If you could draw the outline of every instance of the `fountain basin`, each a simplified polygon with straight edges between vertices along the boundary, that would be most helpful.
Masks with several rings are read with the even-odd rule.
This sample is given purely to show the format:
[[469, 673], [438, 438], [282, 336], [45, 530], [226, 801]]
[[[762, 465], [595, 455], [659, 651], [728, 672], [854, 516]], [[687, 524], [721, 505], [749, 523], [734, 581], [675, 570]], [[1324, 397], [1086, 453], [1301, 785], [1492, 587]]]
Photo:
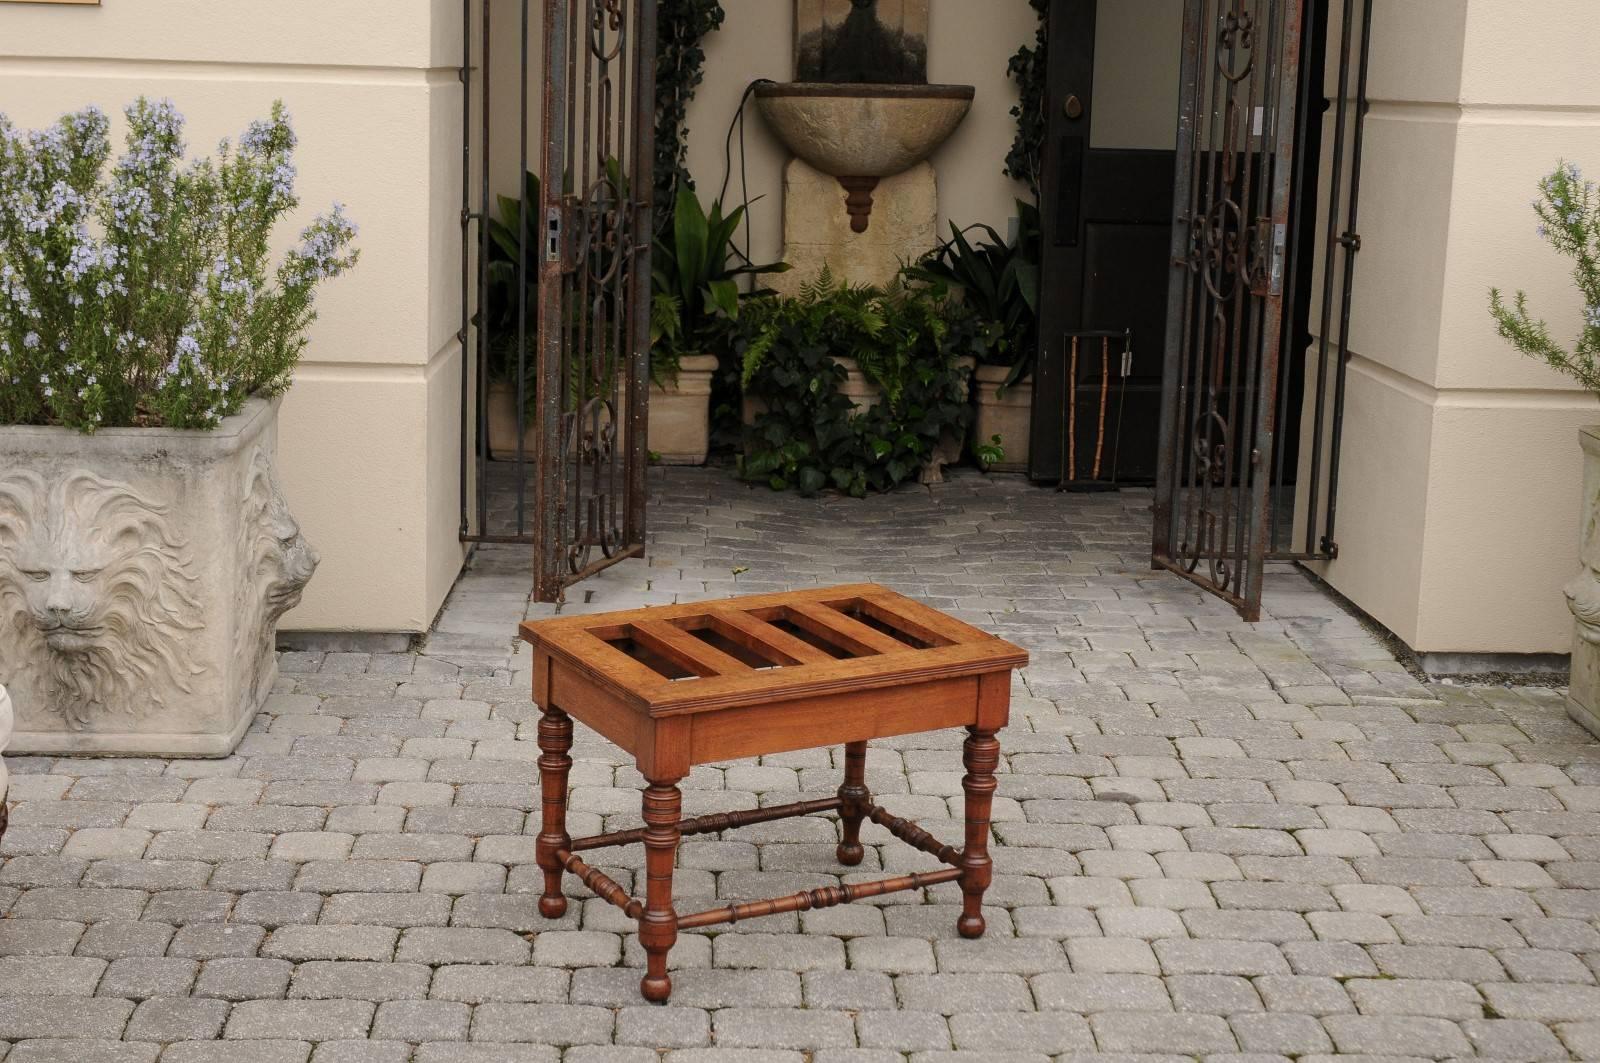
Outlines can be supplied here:
[[840, 179], [879, 179], [898, 175], [928, 158], [956, 130], [969, 111], [975, 94], [973, 86], [937, 85], [845, 84], [795, 82], [765, 84], [754, 90], [758, 106], [766, 121], [791, 152], [818, 170]]

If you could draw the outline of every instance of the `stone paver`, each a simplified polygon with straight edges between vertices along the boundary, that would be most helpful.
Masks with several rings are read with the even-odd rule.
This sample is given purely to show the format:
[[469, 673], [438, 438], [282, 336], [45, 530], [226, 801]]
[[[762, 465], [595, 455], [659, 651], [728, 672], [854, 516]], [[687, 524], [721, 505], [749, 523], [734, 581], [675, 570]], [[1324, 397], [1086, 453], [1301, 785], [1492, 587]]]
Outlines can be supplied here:
[[[1034, 659], [1016, 683], [996, 802], [988, 939], [957, 940], [955, 887], [682, 936], [672, 1005], [646, 1008], [637, 997], [639, 946], [629, 922], [599, 899], [578, 900], [558, 924], [537, 916], [535, 729], [528, 660], [510, 638], [517, 620], [558, 610], [531, 604], [524, 549], [481, 547], [422, 650], [408, 654], [286, 652], [276, 692], [234, 756], [220, 761], [12, 758], [14, 810], [0, 858], [0, 1055], [9, 1063], [914, 1063], [1125, 1056], [1325, 1058], [1337, 1053], [1434, 1058], [1600, 1058], [1600, 748], [1565, 718], [1559, 690], [1426, 684], [1408, 673], [1358, 621], [1291, 569], [1269, 575], [1265, 621], [1255, 625], [1147, 563], [1148, 491], [1079, 497], [958, 471], [947, 484], [865, 500], [798, 498], [740, 486], [718, 471], [653, 472], [650, 559], [628, 561], [572, 590], [561, 612], [591, 611], [875, 579], [1028, 646]], [[694, 839], [680, 855], [684, 903], [837, 884], [833, 820], [818, 816]], [[867, 779], [887, 806], [960, 843], [960, 734], [934, 732], [874, 744]], [[837, 785], [841, 751], [821, 749], [697, 769], [685, 785], [686, 815], [824, 795]], [[614, 746], [580, 729], [574, 752], [574, 834], [636, 825], [640, 777]], [[866, 871], [920, 869], [922, 859], [869, 824]], [[596, 858], [626, 885], [642, 866], [636, 846]]]

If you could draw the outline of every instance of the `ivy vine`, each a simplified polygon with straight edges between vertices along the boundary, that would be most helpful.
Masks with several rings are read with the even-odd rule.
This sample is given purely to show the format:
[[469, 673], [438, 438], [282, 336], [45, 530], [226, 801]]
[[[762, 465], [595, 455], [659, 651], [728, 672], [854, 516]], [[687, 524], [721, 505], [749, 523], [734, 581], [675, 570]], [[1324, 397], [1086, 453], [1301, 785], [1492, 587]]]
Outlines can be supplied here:
[[1049, 0], [1029, 0], [1040, 19], [1034, 43], [1021, 47], [1008, 63], [1008, 76], [1019, 86], [1020, 100], [1010, 113], [1016, 120], [1017, 130], [1003, 169], [1005, 174], [1028, 185], [1037, 203], [1039, 197], [1046, 129], [1046, 66]]
[[[687, 166], [687, 131], [685, 124], [688, 107], [702, 81], [705, 56], [701, 41], [721, 26], [726, 16], [720, 0], [658, 0], [658, 18], [656, 92], [656, 125], [654, 175], [654, 200], [659, 206], [675, 203], [679, 186], [695, 187]], [[664, 224], [672, 212], [664, 209], [658, 213], [658, 224]]]

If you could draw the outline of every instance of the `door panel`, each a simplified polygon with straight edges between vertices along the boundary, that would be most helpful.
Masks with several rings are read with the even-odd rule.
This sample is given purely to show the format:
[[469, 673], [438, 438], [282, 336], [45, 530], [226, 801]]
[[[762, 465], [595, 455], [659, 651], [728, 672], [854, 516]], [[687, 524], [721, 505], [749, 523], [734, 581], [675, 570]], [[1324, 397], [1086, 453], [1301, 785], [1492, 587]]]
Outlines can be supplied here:
[[[1089, 332], [1132, 332], [1130, 376], [1122, 377], [1119, 357], [1105, 431], [1120, 439], [1116, 464], [1103, 468], [1101, 480], [1150, 481], [1155, 477], [1175, 154], [1172, 150], [1181, 33], [1171, 0], [1052, 0], [1048, 75], [1049, 143], [1042, 191], [1043, 291], [1029, 473], [1037, 481], [1062, 481], [1075, 472], [1062, 457], [1093, 445], [1103, 429], [1098, 416], [1104, 390], [1099, 356], [1078, 359], [1077, 376], [1071, 380], [1071, 335]], [[1076, 97], [1079, 114], [1073, 118], [1066, 101]], [[1066, 439], [1071, 424], [1077, 439]]]

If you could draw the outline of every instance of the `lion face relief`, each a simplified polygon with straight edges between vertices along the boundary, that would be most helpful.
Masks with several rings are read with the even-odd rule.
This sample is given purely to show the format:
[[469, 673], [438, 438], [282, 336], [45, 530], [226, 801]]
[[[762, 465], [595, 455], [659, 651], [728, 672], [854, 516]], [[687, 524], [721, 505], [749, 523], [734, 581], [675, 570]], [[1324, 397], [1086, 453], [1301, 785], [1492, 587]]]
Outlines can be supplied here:
[[190, 691], [190, 678], [198, 672], [185, 645], [187, 634], [201, 627], [188, 546], [170, 527], [167, 507], [142, 496], [130, 486], [78, 470], [50, 482], [30, 471], [0, 478], [0, 633], [0, 680], [29, 695], [21, 703], [46, 707], [77, 731], [108, 712], [138, 715], [161, 704], [165, 690]]
[[238, 612], [241, 622], [238, 630], [240, 658], [257, 662], [246, 688], [259, 698], [266, 693], [260, 688], [270, 673], [267, 665], [274, 651], [276, 625], [283, 615], [300, 603], [305, 588], [318, 566], [319, 556], [303, 535], [290, 511], [265, 450], [257, 450], [247, 468], [244, 486], [244, 518], [240, 525], [241, 557], [247, 567], [239, 588]]

